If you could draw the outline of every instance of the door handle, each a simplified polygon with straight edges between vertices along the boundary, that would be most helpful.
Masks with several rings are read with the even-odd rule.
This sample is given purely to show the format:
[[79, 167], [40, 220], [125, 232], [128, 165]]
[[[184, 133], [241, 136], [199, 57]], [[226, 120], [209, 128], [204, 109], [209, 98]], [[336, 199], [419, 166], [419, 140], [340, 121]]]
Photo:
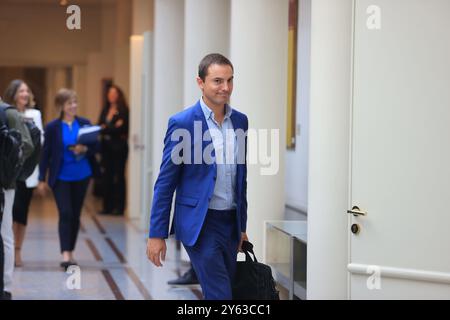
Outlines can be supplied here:
[[351, 210], [347, 210], [347, 213], [352, 214], [356, 217], [357, 216], [366, 216], [367, 214], [367, 212], [361, 211], [359, 207], [357, 206], [353, 206]]

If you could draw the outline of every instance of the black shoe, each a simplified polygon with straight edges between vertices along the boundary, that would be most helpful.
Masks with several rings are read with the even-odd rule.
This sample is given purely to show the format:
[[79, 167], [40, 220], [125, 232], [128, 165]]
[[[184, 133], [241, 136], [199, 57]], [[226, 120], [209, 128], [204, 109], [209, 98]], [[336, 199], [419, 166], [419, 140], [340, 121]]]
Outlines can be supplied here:
[[180, 287], [198, 285], [199, 283], [195, 272], [193, 268], [191, 267], [187, 272], [177, 279], [173, 280], [167, 282], [168, 285]]
[[10, 292], [4, 291], [2, 296], [0, 300], [12, 300], [12, 294]]
[[77, 266], [78, 264], [74, 261], [63, 261], [60, 263], [60, 267], [64, 269], [64, 271], [68, 271], [66, 270], [71, 266]]

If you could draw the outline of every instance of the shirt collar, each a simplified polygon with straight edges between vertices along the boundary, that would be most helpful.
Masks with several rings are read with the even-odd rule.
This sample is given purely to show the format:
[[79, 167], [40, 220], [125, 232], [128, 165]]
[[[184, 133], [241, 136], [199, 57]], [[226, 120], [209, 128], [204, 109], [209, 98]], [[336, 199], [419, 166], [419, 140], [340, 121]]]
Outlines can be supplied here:
[[[200, 98], [200, 103], [201, 107], [206, 119], [213, 119], [213, 112], [206, 104], [203, 99], [203, 97]], [[224, 120], [230, 117], [232, 113], [232, 109], [230, 105], [229, 104], [225, 104], [225, 115]]]

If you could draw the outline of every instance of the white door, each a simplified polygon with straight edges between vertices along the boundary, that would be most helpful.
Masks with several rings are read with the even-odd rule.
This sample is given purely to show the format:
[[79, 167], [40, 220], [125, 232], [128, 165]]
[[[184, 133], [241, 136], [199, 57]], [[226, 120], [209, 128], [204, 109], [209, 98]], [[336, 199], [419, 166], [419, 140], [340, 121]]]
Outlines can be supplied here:
[[151, 143], [152, 121], [152, 104], [153, 98], [152, 87], [153, 62], [152, 64], [153, 38], [151, 31], [145, 31], [142, 36], [133, 36], [131, 39], [131, 67], [130, 82], [132, 95], [130, 100], [132, 106], [130, 128], [130, 163], [129, 167], [130, 171], [129, 196], [129, 218], [139, 219], [140, 225], [144, 228], [148, 227], [152, 194], [152, 158], [151, 154], [152, 148]]
[[[450, 299], [450, 18], [450, 0], [355, 0], [353, 110], [352, 115], [351, 193], [350, 206], [356, 206], [367, 213], [366, 217], [349, 215], [349, 224], [360, 224], [360, 234], [349, 233], [350, 251], [349, 271], [350, 275], [349, 298], [354, 299], [410, 299], [417, 298]], [[379, 7], [380, 29], [369, 29], [367, 25], [377, 27], [377, 11]]]
[[143, 37], [139, 35], [133, 35], [130, 40], [130, 118], [129, 141], [129, 155], [128, 168], [129, 172], [127, 206], [128, 208], [128, 217], [133, 219], [140, 218], [142, 213], [141, 203], [142, 201], [142, 190], [141, 185], [143, 165], [142, 163], [144, 146], [142, 128], [142, 116], [143, 112], [142, 97], [142, 75]]

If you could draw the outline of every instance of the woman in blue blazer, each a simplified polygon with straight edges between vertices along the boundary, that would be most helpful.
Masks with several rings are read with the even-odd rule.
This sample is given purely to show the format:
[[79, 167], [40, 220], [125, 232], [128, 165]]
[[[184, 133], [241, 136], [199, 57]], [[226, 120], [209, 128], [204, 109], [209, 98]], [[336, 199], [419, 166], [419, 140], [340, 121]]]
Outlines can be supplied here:
[[59, 213], [59, 234], [62, 257], [61, 267], [66, 270], [70, 265], [76, 265], [73, 255], [80, 224], [80, 216], [89, 181], [91, 176], [97, 174], [97, 168], [95, 154], [98, 148], [98, 144], [88, 145], [77, 144], [77, 136], [80, 128], [91, 125], [90, 121], [76, 115], [78, 107], [76, 93], [68, 89], [60, 89], [55, 98], [55, 106], [61, 110], [60, 117], [48, 123], [45, 129], [45, 138], [40, 165], [39, 184], [38, 189], [42, 195], [47, 187], [45, 182], [48, 170], [48, 185], [52, 188]]

